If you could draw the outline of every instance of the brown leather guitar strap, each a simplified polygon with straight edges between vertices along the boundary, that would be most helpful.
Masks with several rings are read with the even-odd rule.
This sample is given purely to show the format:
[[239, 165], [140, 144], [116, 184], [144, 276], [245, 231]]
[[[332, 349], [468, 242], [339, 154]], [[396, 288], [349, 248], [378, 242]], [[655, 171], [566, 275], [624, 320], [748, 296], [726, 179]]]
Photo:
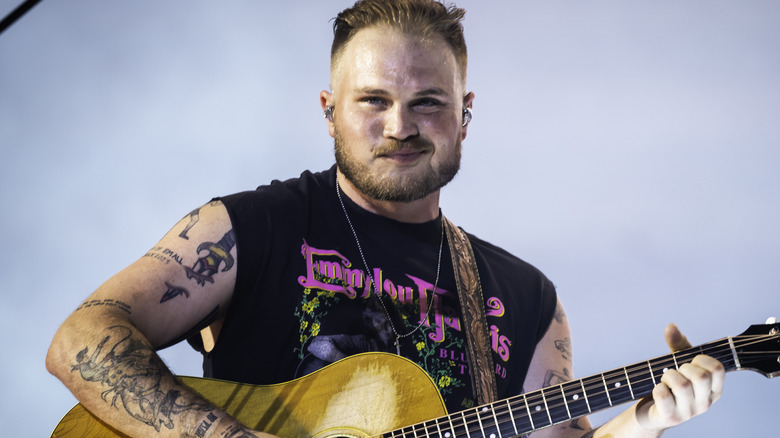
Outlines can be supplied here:
[[461, 323], [466, 335], [467, 353], [471, 369], [471, 374], [472, 385], [479, 404], [487, 404], [497, 399], [497, 393], [492, 356], [485, 312], [483, 295], [475, 258], [473, 251], [466, 233], [442, 216], [452, 259], [462, 316]]

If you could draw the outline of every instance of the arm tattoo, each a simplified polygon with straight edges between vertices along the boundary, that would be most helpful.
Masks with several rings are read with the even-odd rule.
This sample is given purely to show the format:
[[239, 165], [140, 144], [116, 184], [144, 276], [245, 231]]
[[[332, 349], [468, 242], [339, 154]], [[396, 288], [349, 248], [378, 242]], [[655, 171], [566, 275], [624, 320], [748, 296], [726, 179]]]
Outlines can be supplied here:
[[560, 305], [557, 305], [553, 316], [556, 322], [561, 323], [563, 323], [566, 318], [566, 315], [563, 309]]
[[143, 257], [150, 257], [168, 264], [173, 261], [180, 265], [184, 264], [183, 263], [183, 258], [172, 250], [168, 248], [162, 247], [155, 247], [148, 251]]
[[544, 381], [544, 387], [546, 387], [560, 384], [571, 380], [571, 376], [569, 370], [566, 368], [564, 368], [562, 373], [554, 370], [548, 370], [545, 376]]
[[191, 296], [187, 289], [173, 285], [166, 281], [165, 284], [168, 289], [161, 298], [160, 303], [163, 303], [176, 297], [180, 295], [184, 295], [187, 299]]
[[199, 213], [201, 209], [207, 205], [210, 206], [216, 206], [221, 204], [221, 201], [212, 201], [207, 204], [203, 206], [196, 209], [189, 213], [189, 222], [184, 229], [178, 236], [186, 240], [189, 240], [189, 237], [187, 235], [188, 231], [196, 224], [199, 222]]
[[556, 340], [554, 341], [556, 349], [561, 352], [562, 357], [569, 362], [571, 359], [571, 339], [567, 337], [561, 340]]
[[127, 326], [117, 325], [107, 328], [107, 334], [94, 348], [86, 347], [77, 354], [75, 363], [71, 368], [71, 372], [78, 372], [85, 381], [97, 383], [106, 388], [101, 394], [102, 399], [118, 410], [122, 409], [133, 418], [150, 426], [159, 432], [163, 427], [173, 429], [175, 416], [190, 411], [210, 412], [215, 408], [207, 403], [184, 396], [176, 389], [164, 389], [163, 381], [167, 371], [162, 361], [145, 342], [133, 336], [133, 329]]
[[235, 235], [231, 228], [217, 243], [209, 242], [204, 242], [199, 245], [197, 249], [198, 254], [206, 250], [208, 253], [198, 259], [192, 268], [184, 267], [188, 279], [195, 279], [198, 284], [202, 286], [207, 282], [211, 283], [215, 282], [212, 277], [218, 272], [220, 266], [224, 263], [223, 272], [230, 270], [234, 264], [234, 260], [230, 252], [235, 245]]
[[105, 306], [117, 308], [127, 313], [127, 314], [131, 314], [131, 306], [123, 302], [117, 300], [109, 299], [103, 299], [101, 300], [93, 300], [87, 301], [81, 304], [75, 311], [78, 311], [87, 308], [99, 306]]

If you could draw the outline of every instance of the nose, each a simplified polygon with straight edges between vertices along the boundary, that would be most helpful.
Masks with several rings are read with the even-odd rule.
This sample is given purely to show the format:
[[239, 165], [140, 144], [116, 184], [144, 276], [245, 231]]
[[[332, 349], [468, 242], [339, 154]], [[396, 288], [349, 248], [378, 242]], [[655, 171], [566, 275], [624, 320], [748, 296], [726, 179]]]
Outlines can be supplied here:
[[385, 111], [384, 129], [383, 134], [386, 138], [402, 141], [418, 136], [419, 132], [413, 113], [400, 105], [396, 105]]

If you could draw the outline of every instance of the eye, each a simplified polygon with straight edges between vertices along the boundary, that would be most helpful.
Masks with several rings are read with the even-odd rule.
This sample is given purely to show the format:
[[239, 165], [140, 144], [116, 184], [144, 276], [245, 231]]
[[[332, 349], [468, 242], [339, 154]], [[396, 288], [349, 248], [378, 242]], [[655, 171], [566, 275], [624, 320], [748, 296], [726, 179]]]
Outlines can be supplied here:
[[417, 100], [412, 103], [412, 107], [417, 111], [426, 112], [433, 112], [445, 105], [437, 99], [431, 98], [422, 98]]
[[376, 96], [368, 96], [360, 99], [359, 101], [366, 104], [374, 106], [381, 105], [386, 105], [387, 101], [384, 99], [380, 97]]

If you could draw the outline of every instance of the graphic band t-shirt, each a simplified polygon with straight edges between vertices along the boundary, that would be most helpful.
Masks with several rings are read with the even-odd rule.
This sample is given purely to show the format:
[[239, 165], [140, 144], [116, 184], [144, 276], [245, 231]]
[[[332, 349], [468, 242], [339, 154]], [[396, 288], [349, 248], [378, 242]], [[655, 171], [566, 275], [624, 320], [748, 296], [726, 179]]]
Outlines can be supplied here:
[[[365, 258], [365, 265], [336, 193], [335, 168], [319, 173], [304, 172], [300, 177], [221, 198], [228, 211], [236, 238], [237, 287], [214, 350], [204, 354], [204, 374], [209, 377], [254, 384], [271, 384], [292, 380], [352, 354], [375, 351], [396, 352], [395, 339], [401, 334], [400, 353], [418, 364], [435, 382], [450, 413], [475, 406], [452, 264], [446, 237], [443, 243], [440, 267], [441, 218], [422, 224], [403, 223], [365, 211], [341, 194]], [[499, 398], [522, 393], [522, 385], [535, 346], [549, 325], [557, 302], [553, 285], [539, 270], [495, 246], [469, 235], [477, 262], [482, 286]]]

